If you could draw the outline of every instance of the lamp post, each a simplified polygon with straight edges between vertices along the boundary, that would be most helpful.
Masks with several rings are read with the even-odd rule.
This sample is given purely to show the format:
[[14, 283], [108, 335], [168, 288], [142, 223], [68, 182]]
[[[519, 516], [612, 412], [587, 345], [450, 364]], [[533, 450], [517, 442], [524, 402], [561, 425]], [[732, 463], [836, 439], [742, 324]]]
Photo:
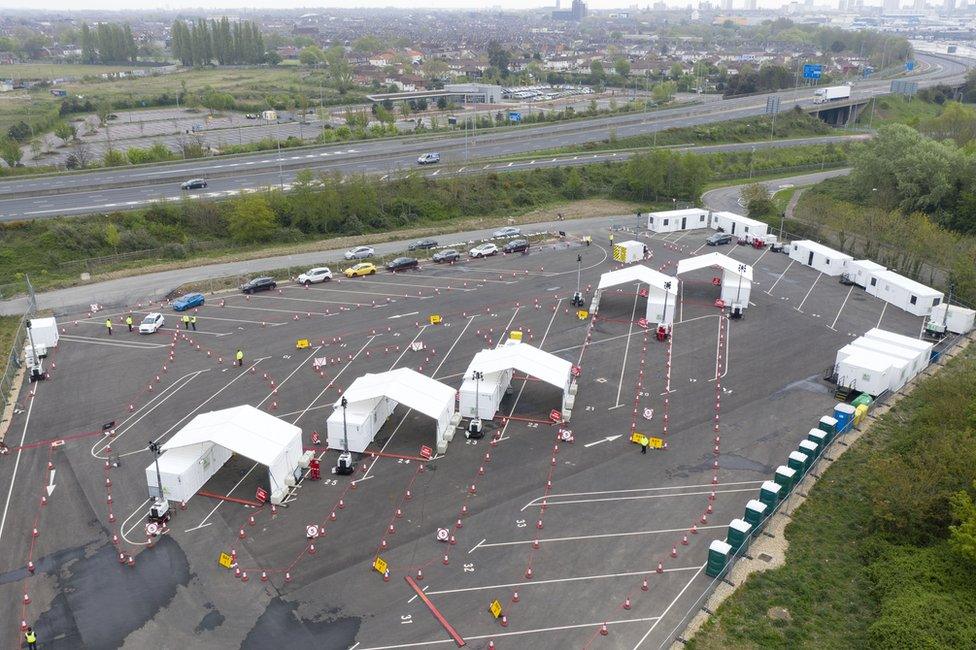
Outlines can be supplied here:
[[572, 300], [572, 304], [581, 308], [584, 302], [582, 297], [581, 288], [581, 270], [582, 254], [577, 254], [577, 288]]
[[348, 453], [349, 451], [347, 428], [346, 419], [346, 412], [348, 401], [346, 397], [342, 396], [341, 400], [341, 404], [343, 411], [343, 422], [344, 452]]
[[738, 280], [737, 295], [735, 305], [737, 307], [740, 303], [740, 298], [742, 279], [743, 275], [748, 267], [744, 264], [739, 264], [737, 268], [739, 273]]
[[672, 281], [666, 281], [663, 285], [665, 292], [664, 303], [664, 307], [662, 315], [662, 321], [667, 324], [667, 317], [668, 297], [669, 291], [672, 285]]
[[153, 455], [156, 474], [157, 479], [158, 497], [159, 500], [165, 500], [162, 486], [160, 468], [159, 470], [158, 459], [162, 452], [161, 446], [158, 441], [150, 441], [148, 444], [148, 449]]
[[641, 221], [641, 212], [638, 210], [636, 213], [635, 236], [639, 236], [640, 225]]
[[480, 382], [484, 376], [482, 371], [473, 371], [472, 376], [476, 383], [475, 406], [475, 414], [469, 425], [467, 438], [481, 438], [482, 422], [480, 416]]

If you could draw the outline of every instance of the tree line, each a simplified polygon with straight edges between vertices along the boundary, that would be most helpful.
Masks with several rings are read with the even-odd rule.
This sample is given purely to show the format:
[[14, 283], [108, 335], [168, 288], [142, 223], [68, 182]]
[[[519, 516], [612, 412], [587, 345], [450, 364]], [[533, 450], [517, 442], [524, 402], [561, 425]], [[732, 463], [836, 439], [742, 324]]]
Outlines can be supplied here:
[[128, 24], [120, 25], [108, 23], [99, 23], [93, 31], [86, 23], [82, 23], [80, 29], [79, 42], [82, 53], [82, 63], [89, 64], [105, 64], [132, 63], [136, 61], [137, 55], [137, 49], [131, 29]]
[[219, 65], [263, 64], [267, 59], [264, 41], [257, 24], [251, 21], [238, 21], [232, 24], [226, 16], [218, 20], [214, 19], [208, 22], [203, 18], [189, 24], [181, 19], [173, 22], [171, 33], [173, 54], [184, 66], [199, 66], [210, 65], [215, 61]]

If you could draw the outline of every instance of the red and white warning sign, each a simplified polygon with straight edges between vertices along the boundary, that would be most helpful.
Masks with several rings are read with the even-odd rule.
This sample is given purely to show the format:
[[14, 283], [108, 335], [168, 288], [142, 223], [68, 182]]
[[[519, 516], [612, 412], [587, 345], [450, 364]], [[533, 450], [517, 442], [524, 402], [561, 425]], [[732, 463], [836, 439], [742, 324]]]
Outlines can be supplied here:
[[648, 322], [646, 318], [640, 318], [638, 321], [638, 326], [642, 328], [643, 329], [647, 329], [648, 327]]
[[652, 408], [644, 408], [643, 411], [643, 415], [644, 419], [651, 420], [653, 417], [654, 412]]
[[328, 357], [313, 358], [313, 368], [317, 370], [322, 367], [326, 366], [328, 362]]
[[436, 537], [437, 541], [442, 542], [446, 542], [449, 540], [450, 534], [449, 530], [445, 528], [438, 528], [436, 532]]
[[581, 373], [581, 367], [577, 365], [573, 365], [571, 368], [571, 373], [573, 377], [579, 377]]
[[433, 450], [429, 446], [423, 445], [420, 448], [420, 456], [426, 460], [430, 460], [433, 455]]
[[308, 525], [306, 528], [306, 534], [307, 538], [312, 539], [319, 537], [319, 527], [316, 525]]
[[263, 503], [268, 501], [268, 493], [264, 488], [259, 486], [256, 490], [255, 496], [256, 500]]
[[563, 428], [560, 428], [558, 432], [558, 440], [565, 442], [574, 442], [575, 439], [572, 430]]
[[560, 422], [562, 419], [560, 411], [553, 409], [550, 413], [549, 417], [552, 422]]
[[148, 522], [145, 526], [147, 536], [155, 536], [159, 534], [160, 529], [158, 524], [154, 522]]

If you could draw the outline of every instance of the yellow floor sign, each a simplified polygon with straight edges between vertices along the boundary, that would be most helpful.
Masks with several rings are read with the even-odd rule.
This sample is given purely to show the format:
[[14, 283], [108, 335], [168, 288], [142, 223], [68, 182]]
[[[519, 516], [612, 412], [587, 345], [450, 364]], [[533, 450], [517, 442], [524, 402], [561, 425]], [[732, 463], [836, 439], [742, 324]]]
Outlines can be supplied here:
[[388, 566], [387, 562], [381, 558], [377, 556], [374, 561], [372, 566], [374, 570], [381, 574], [385, 574], [387, 570]]
[[630, 441], [643, 446], [647, 446], [653, 449], [660, 449], [664, 447], [664, 440], [661, 438], [647, 436], [638, 432], [631, 433]]
[[221, 552], [219, 556], [219, 565], [225, 568], [230, 569], [233, 564], [233, 560], [232, 556], [225, 553]]
[[496, 599], [491, 602], [489, 606], [489, 610], [493, 617], [497, 619], [501, 616], [502, 612], [502, 608], [500, 602]]

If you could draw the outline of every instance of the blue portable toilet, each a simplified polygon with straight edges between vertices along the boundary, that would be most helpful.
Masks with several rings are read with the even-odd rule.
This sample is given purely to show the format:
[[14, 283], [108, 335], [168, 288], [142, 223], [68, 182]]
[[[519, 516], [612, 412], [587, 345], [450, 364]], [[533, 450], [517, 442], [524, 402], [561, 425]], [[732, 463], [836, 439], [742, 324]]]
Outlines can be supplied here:
[[837, 432], [847, 432], [853, 425], [853, 421], [856, 408], [850, 404], [846, 403], [838, 403], [834, 409], [834, 417], [837, 421]]

